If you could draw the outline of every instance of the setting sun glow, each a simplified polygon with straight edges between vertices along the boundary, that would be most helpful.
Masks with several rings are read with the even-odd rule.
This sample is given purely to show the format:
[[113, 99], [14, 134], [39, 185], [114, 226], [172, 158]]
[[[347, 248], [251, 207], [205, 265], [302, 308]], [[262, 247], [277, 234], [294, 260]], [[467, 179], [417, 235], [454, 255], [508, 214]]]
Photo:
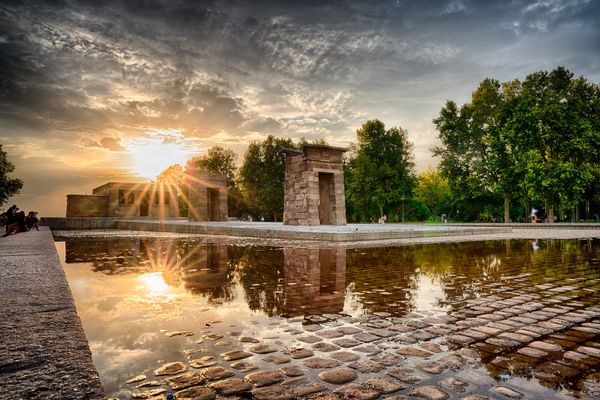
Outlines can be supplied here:
[[149, 292], [154, 293], [161, 293], [166, 291], [169, 287], [165, 282], [160, 272], [156, 272], [154, 273], [142, 274], [139, 278], [143, 283], [143, 285]]
[[134, 173], [144, 178], [153, 179], [157, 177], [160, 173], [173, 164], [178, 164], [185, 166], [186, 161], [193, 157], [194, 153], [182, 140], [182, 135], [176, 132], [166, 131], [168, 132], [156, 132], [150, 137], [137, 139], [133, 141], [127, 146], [131, 158], [131, 167]]

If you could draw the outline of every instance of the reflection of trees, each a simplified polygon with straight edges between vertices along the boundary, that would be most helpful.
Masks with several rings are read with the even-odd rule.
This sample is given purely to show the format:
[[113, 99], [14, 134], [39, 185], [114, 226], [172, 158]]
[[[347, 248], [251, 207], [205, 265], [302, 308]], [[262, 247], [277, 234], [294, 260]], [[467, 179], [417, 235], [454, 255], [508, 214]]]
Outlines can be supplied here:
[[66, 263], [91, 263], [93, 272], [100, 272], [110, 275], [141, 273], [157, 271], [157, 262], [151, 262], [151, 255], [147, 251], [155, 246], [150, 240], [132, 239], [95, 240], [69, 239], [65, 241]]
[[244, 288], [246, 302], [251, 310], [260, 310], [270, 316], [281, 315], [285, 303], [282, 295], [284, 286], [283, 281], [285, 277], [285, 270], [283, 262], [283, 253], [281, 249], [270, 247], [245, 247], [231, 246], [229, 250], [230, 254], [230, 264], [235, 265], [240, 284]]
[[[479, 249], [466, 247], [462, 261], [456, 260], [451, 263], [452, 279], [462, 275], [466, 278], [453, 282], [451, 278], [446, 282], [457, 291], [470, 285], [474, 288], [470, 294], [473, 298], [477, 296], [483, 304], [461, 302], [447, 293], [449, 302], [455, 311], [453, 315], [459, 318], [478, 315], [480, 305], [489, 310], [480, 311], [488, 313], [496, 309], [505, 311], [523, 303], [561, 307], [566, 306], [576, 314], [599, 302], [600, 270], [598, 266], [598, 241], [586, 240], [512, 240], [504, 242], [479, 242]], [[551, 389], [572, 388], [581, 384], [594, 369], [584, 363], [563, 358], [565, 351], [574, 350], [584, 342], [595, 343], [598, 334], [579, 329], [580, 321], [573, 326], [548, 330], [547, 334], [541, 334], [535, 340], [557, 343], [562, 347], [561, 351], [537, 358], [518, 353], [519, 349], [528, 345], [522, 344], [508, 347], [494, 346], [482, 341], [471, 345], [478, 353], [490, 376], [505, 374], [531, 379], [535, 377], [540, 384]], [[516, 314], [528, 318], [525, 308]], [[507, 303], [500, 303], [493, 299], [507, 299]]]

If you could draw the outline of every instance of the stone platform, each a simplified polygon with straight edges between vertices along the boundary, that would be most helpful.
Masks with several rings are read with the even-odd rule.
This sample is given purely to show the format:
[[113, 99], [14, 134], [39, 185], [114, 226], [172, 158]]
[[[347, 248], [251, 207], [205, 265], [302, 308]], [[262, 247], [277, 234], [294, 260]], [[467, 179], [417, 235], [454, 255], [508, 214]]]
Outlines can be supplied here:
[[512, 227], [506, 227], [499, 224], [495, 225], [461, 226], [449, 224], [351, 224], [340, 226], [329, 225], [315, 226], [294, 226], [270, 222], [242, 222], [238, 221], [220, 222], [190, 222], [186, 220], [128, 220], [81, 218], [43, 218], [42, 223], [56, 230], [117, 229], [121, 230], [163, 232], [191, 234], [202, 234], [220, 236], [245, 237], [271, 239], [298, 240], [332, 242], [338, 243], [345, 242], [379, 241], [433, 237], [450, 237], [507, 233], [512, 232]]
[[0, 398], [23, 399], [103, 399], [104, 394], [76, 308], [49, 229], [43, 226], [39, 230], [0, 238], [0, 302], [1, 306], [0, 321]]

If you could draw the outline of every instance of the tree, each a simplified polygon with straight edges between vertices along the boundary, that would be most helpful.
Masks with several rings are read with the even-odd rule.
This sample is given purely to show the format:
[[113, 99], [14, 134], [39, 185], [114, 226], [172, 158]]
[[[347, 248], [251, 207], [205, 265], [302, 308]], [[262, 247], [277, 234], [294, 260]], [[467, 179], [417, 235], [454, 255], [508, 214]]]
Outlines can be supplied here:
[[442, 176], [437, 169], [429, 167], [427, 171], [423, 172], [419, 175], [417, 183], [414, 192], [414, 197], [428, 207], [432, 214], [437, 215], [441, 208], [450, 201], [451, 195], [447, 179]]
[[448, 101], [441, 111], [439, 117], [434, 120], [442, 145], [434, 148], [434, 155], [441, 157], [440, 168], [442, 175], [448, 178], [453, 195], [459, 199], [477, 198], [492, 195], [501, 195], [504, 200], [504, 222], [510, 222], [510, 194], [515, 185], [514, 160], [505, 138], [501, 121], [505, 111], [505, 94], [501, 90], [501, 85], [497, 80], [485, 79], [472, 95], [471, 102], [464, 105], [459, 109], [454, 102]]
[[295, 149], [299, 147], [289, 138], [279, 138], [269, 135], [264, 141], [260, 142], [255, 141], [250, 144], [245, 154], [239, 177], [239, 181], [243, 195], [252, 214], [257, 217], [261, 216], [268, 220], [278, 221], [283, 219], [285, 168], [285, 156], [282, 152], [283, 149]]
[[532, 197], [545, 203], [547, 216], [550, 222], [554, 220], [554, 211], [561, 208], [574, 209], [590, 190], [599, 176], [600, 120], [600, 91], [598, 85], [589, 83], [582, 77], [574, 79], [573, 73], [560, 66], [550, 72], [541, 71], [528, 75], [522, 85], [511, 118], [507, 120], [507, 130], [510, 134], [510, 143], [522, 149], [519, 160], [523, 175], [523, 186], [531, 193]]
[[492, 199], [502, 196], [504, 200], [504, 220], [508, 223], [510, 218], [509, 205], [512, 194], [521, 192], [524, 196], [527, 211], [529, 198], [544, 202], [548, 218], [552, 222], [555, 208], [577, 210], [579, 203], [593, 194], [592, 186], [600, 175], [598, 149], [600, 145], [600, 92], [597, 85], [588, 83], [583, 77], [573, 80], [573, 74], [562, 66], [550, 72], [541, 71], [528, 75], [523, 83], [516, 80], [502, 84], [492, 79], [485, 79], [473, 94], [471, 101], [459, 108], [454, 102], [448, 101], [434, 121], [438, 130], [442, 145], [434, 149], [434, 154], [441, 157], [440, 170], [449, 181], [453, 195], [459, 200]]
[[[411, 195], [415, 180], [413, 153], [413, 145], [408, 140], [406, 131], [401, 128], [393, 127], [387, 130], [383, 122], [376, 119], [365, 122], [357, 132], [358, 144], [351, 145], [353, 151], [347, 164], [346, 193], [353, 209], [369, 210], [376, 209], [381, 218], [387, 209], [397, 206]], [[369, 217], [363, 210], [363, 217]]]
[[15, 171], [15, 165], [8, 161], [7, 154], [2, 150], [2, 146], [0, 143], [0, 206], [6, 203], [11, 196], [18, 194], [23, 186], [23, 182], [19, 179], [15, 178], [11, 178], [7, 175]]
[[198, 157], [195, 157], [188, 161], [186, 165], [186, 171], [189, 171], [193, 167], [200, 169], [204, 169], [210, 172], [221, 174], [227, 176], [228, 182], [228, 188], [233, 188], [235, 185], [235, 178], [236, 166], [235, 166], [237, 155], [230, 149], [225, 149], [219, 146], [213, 146], [208, 151], [206, 155]]

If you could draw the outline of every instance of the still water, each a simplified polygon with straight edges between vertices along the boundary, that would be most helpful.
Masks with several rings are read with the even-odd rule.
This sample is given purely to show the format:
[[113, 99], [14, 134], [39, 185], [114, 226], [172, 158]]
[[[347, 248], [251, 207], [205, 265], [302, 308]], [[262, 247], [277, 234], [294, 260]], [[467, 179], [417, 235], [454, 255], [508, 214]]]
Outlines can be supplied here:
[[[364, 390], [363, 397], [382, 398], [392, 395], [422, 395], [421, 389], [432, 395], [459, 399], [473, 393], [499, 399], [519, 395], [525, 398], [575, 398], [579, 396], [600, 397], [600, 240], [521, 240], [432, 244], [360, 249], [289, 247], [221, 244], [213, 239], [140, 238], [56, 237], [56, 243], [106, 394], [118, 398], [163, 396], [182, 388], [168, 385], [154, 372], [166, 363], [180, 362], [173, 372], [193, 371], [202, 374], [203, 385], [230, 376], [247, 379], [256, 387], [266, 385], [247, 374], [263, 371], [276, 373], [277, 386], [285, 388], [283, 397], [336, 391], [352, 398], [349, 389], [319, 377], [325, 370], [348, 366], [355, 371], [352, 390]], [[236, 380], [238, 388], [224, 394], [246, 395], [249, 389]], [[266, 389], [253, 389], [254, 398], [270, 398]], [[126, 382], [136, 375], [146, 375], [133, 384]]]

